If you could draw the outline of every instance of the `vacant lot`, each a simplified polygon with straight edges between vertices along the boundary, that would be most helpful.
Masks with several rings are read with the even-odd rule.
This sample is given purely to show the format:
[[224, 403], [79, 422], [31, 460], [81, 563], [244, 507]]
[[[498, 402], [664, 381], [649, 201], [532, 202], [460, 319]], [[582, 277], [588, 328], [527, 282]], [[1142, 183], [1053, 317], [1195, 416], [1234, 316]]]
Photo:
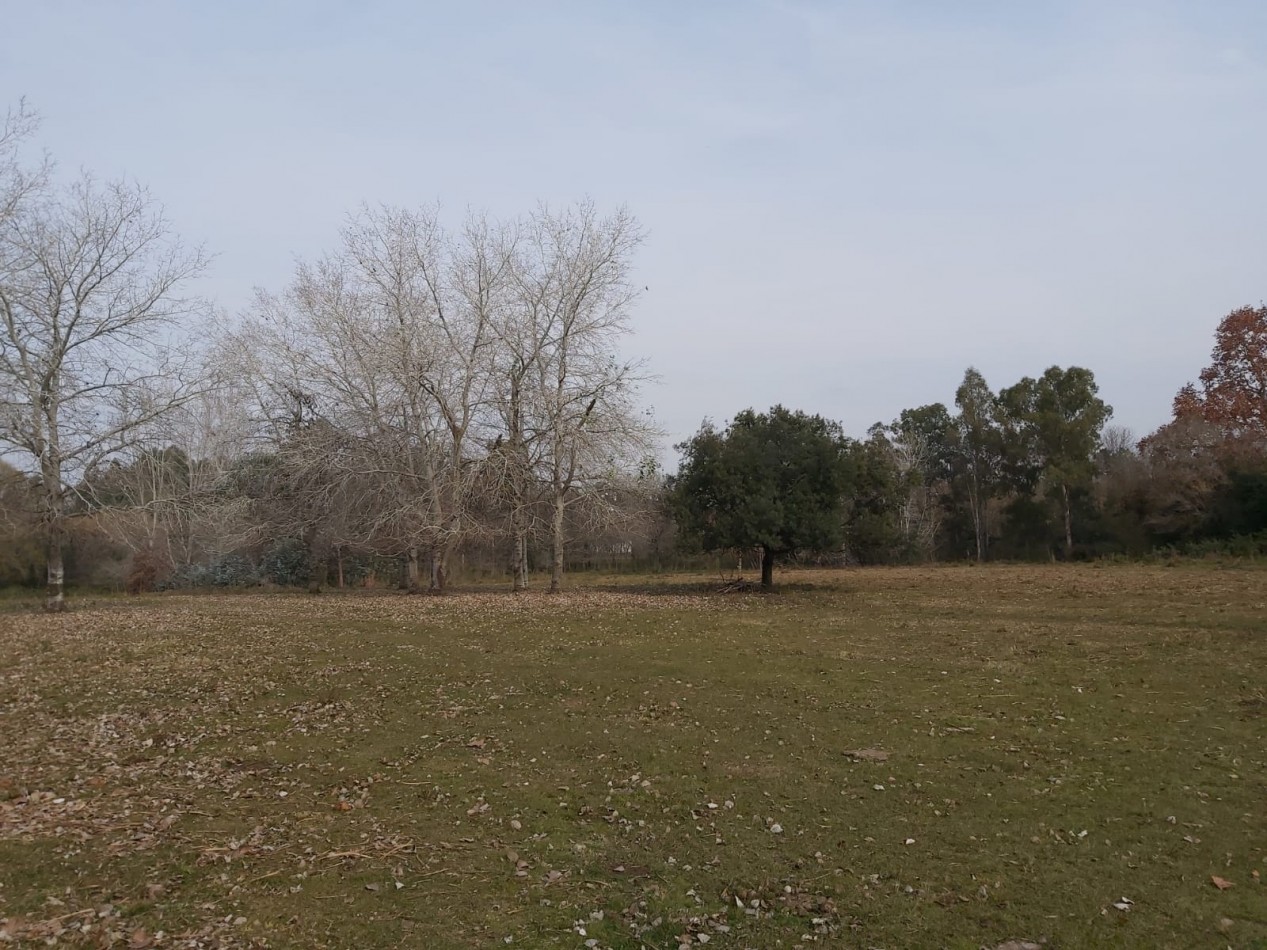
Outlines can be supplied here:
[[1267, 571], [1178, 568], [1050, 568], [883, 570], [797, 576], [777, 595], [707, 594], [705, 586], [579, 589], [562, 597], [477, 593], [430, 597], [257, 595], [84, 602], [68, 617], [0, 613], [0, 940], [127, 946], [530, 947], [993, 947], [1009, 939], [1045, 940], [1048, 946], [1267, 947]]

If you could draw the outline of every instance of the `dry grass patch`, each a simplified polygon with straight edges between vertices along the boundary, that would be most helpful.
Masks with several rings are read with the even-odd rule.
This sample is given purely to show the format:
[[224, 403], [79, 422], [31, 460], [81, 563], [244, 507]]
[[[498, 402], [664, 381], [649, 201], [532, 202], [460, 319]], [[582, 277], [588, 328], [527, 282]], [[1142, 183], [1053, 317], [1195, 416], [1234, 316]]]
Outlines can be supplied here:
[[475, 592], [446, 597], [253, 595], [106, 600], [63, 617], [7, 612], [0, 627], [0, 940], [131, 947], [591, 946], [595, 947], [994, 946], [1014, 938], [1052, 946], [1267, 946], [1267, 817], [1266, 572], [1228, 569], [1003, 567], [887, 570], [792, 575], [780, 595], [709, 595], [703, 578], [673, 578], [641, 591], [614, 582], [556, 597]]

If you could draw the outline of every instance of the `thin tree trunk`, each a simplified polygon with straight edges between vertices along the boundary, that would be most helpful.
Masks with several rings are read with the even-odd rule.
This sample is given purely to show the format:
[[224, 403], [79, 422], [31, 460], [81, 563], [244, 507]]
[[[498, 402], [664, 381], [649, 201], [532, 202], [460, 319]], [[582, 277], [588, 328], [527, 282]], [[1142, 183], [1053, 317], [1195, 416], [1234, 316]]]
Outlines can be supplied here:
[[509, 428], [509, 454], [511, 466], [512, 503], [511, 524], [513, 539], [512, 562], [512, 589], [517, 592], [528, 588], [528, 530], [526, 522], [528, 487], [528, 462], [523, 430], [521, 384], [521, 375], [517, 370], [511, 377]]
[[552, 537], [552, 567], [550, 587], [550, 592], [555, 593], [561, 591], [564, 566], [564, 528], [565, 498], [561, 491], [556, 490], [553, 502], [551, 533]]
[[772, 588], [773, 582], [774, 552], [768, 547], [763, 547], [762, 551], [761, 572], [761, 585], [763, 589], [768, 590]]
[[988, 538], [986, 524], [986, 516], [984, 500], [981, 494], [981, 489], [974, 462], [970, 500], [972, 505], [976, 550], [976, 559], [978, 563], [985, 562]]
[[1072, 560], [1073, 550], [1072, 519], [1071, 505], [1068, 487], [1066, 484], [1062, 484], [1062, 490], [1064, 510], [1065, 552], [1066, 560]]
[[341, 547], [337, 551], [336, 555], [337, 567], [337, 585], [339, 589], [345, 588], [344, 563], [343, 551]]

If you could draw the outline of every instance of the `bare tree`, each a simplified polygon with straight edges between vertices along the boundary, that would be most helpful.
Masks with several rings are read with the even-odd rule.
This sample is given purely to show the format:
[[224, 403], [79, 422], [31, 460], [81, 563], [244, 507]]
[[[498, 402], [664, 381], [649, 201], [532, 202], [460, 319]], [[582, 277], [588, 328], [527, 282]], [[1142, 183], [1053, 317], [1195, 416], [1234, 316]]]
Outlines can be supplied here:
[[206, 260], [200, 249], [187, 250], [173, 236], [161, 210], [143, 189], [121, 183], [99, 184], [86, 175], [65, 189], [55, 191], [37, 174], [15, 173], [16, 160], [8, 160], [8, 181], [0, 187], [6, 211], [0, 221], [0, 445], [37, 469], [41, 487], [41, 518], [48, 551], [48, 610], [64, 610], [63, 548], [66, 536], [67, 496], [86, 472], [133, 444], [148, 424], [183, 403], [195, 391], [186, 378], [191, 362], [172, 336], [187, 318], [206, 315], [204, 304], [183, 294], [186, 283], [204, 271]]
[[499, 507], [510, 523], [516, 589], [526, 584], [527, 542], [542, 502], [548, 503], [555, 567], [552, 587], [561, 583], [566, 507], [591, 492], [590, 519], [603, 509], [601, 491], [645, 456], [648, 426], [632, 404], [638, 364], [616, 358], [632, 295], [627, 268], [640, 234], [625, 212], [601, 219], [589, 204], [558, 215], [543, 210], [527, 220], [502, 225], [473, 214], [459, 233], [445, 231], [434, 209], [363, 208], [343, 228], [341, 246], [314, 265], [301, 265], [292, 284], [280, 296], [262, 293], [229, 347], [251, 386], [261, 423], [289, 476], [287, 498], [302, 487], [309, 515], [339, 508], [341, 528], [316, 531], [312, 537], [403, 558], [409, 587], [419, 586], [423, 556], [430, 562], [429, 587], [443, 590], [454, 551], [465, 541], [499, 532]]
[[940, 525], [940, 509], [930, 474], [933, 462], [933, 449], [926, 434], [916, 427], [891, 426], [887, 437], [899, 486], [904, 492], [899, 501], [897, 512], [900, 532], [911, 556], [922, 559], [931, 557]]
[[150, 422], [135, 434], [132, 447], [111, 457], [98, 470], [90, 471], [77, 487], [100, 527], [111, 537], [133, 552], [134, 563], [149, 565], [159, 576], [238, 549], [249, 539], [247, 499], [227, 490], [248, 438], [242, 391], [220, 367], [203, 371], [209, 386], [169, 413]]
[[409, 587], [419, 586], [423, 556], [429, 561], [429, 586], [435, 591], [445, 587], [452, 552], [478, 525], [467, 515], [479, 477], [480, 440], [487, 435], [495, 313], [504, 306], [509, 242], [483, 218], [472, 216], [459, 236], [443, 230], [433, 209], [414, 211], [385, 207], [360, 210], [343, 228], [340, 248], [314, 265], [301, 265], [292, 284], [280, 297], [262, 293], [232, 346], [252, 382], [261, 414], [293, 473], [307, 470], [306, 491], [344, 497], [341, 543], [403, 557]]
[[636, 293], [628, 278], [634, 252], [642, 240], [637, 221], [625, 209], [602, 218], [591, 201], [560, 212], [540, 208], [524, 226], [517, 258], [518, 314], [534, 346], [524, 379], [532, 388], [526, 403], [538, 449], [539, 469], [550, 507], [551, 592], [561, 589], [566, 543], [566, 506], [614, 479], [623, 470], [638, 465], [646, 456], [655, 430], [633, 404], [642, 364], [619, 357], [618, 346], [629, 331], [628, 315]]

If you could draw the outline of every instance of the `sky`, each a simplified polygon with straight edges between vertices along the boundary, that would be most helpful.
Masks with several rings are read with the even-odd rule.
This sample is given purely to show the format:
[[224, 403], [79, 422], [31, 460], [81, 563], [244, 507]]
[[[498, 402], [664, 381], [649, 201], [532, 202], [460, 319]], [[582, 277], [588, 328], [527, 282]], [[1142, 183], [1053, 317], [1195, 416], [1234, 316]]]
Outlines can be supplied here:
[[44, 117], [37, 139], [67, 171], [139, 180], [165, 205], [176, 232], [216, 255], [200, 289], [229, 315], [242, 311], [256, 287], [283, 288], [298, 261], [334, 247], [343, 217], [363, 202], [413, 206], [437, 203], [454, 226], [473, 208], [504, 217], [590, 197], [603, 209], [626, 205], [647, 231], [634, 268], [641, 292], [624, 349], [656, 376], [643, 392], [671, 446], [710, 420], [777, 403], [838, 419], [852, 436], [913, 406], [951, 401], [967, 366], [977, 366], [996, 390], [1055, 364], [1092, 368], [1117, 423], [1144, 435], [1166, 420], [1175, 391], [1207, 363], [1219, 319], [1267, 297], [1267, 4], [1260, 0], [1043, 2], [1007, 0], [693, 0], [489, 2], [93, 2], [0, 0], [0, 111], [22, 97]]

